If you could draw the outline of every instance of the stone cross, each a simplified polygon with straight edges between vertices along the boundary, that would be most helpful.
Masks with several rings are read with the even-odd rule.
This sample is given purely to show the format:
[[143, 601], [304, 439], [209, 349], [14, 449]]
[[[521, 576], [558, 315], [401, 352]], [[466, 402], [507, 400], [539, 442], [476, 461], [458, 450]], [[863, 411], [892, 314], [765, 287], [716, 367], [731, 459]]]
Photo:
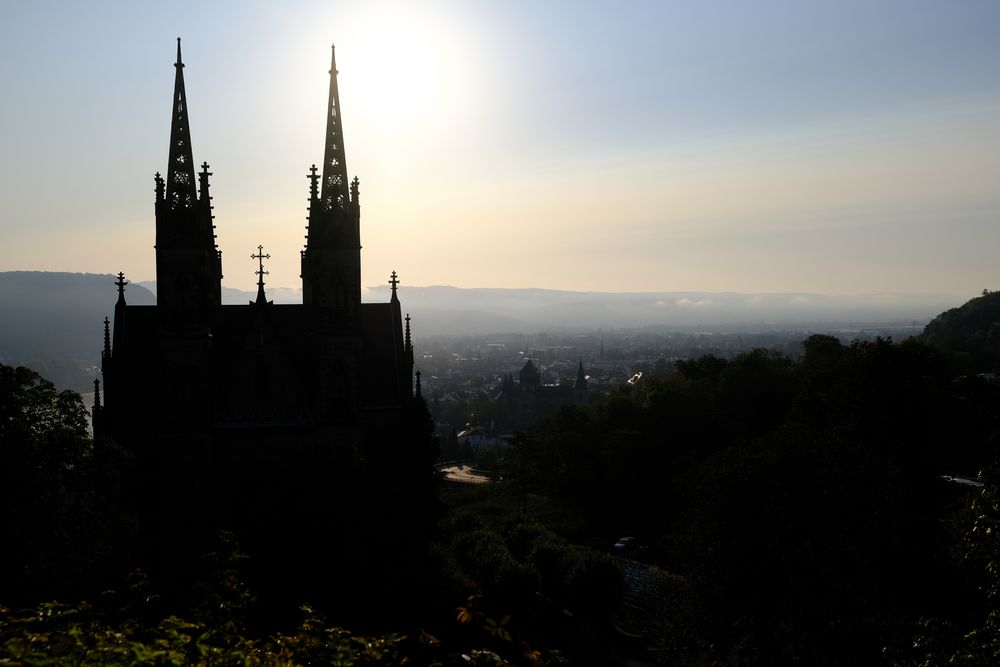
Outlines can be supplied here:
[[259, 277], [258, 284], [262, 286], [263, 284], [263, 275], [269, 275], [269, 272], [264, 270], [263, 265], [263, 259], [269, 259], [271, 255], [263, 253], [262, 245], [258, 245], [258, 254], [251, 254], [251, 259], [259, 259], [259, 269], [255, 272]]

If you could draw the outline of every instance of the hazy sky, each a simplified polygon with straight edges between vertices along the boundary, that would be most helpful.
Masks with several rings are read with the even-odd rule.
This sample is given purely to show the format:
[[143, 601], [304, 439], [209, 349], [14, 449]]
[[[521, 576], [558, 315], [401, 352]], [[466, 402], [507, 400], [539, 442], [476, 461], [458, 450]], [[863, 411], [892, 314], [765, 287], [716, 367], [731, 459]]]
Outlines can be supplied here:
[[250, 254], [260, 242], [270, 254], [270, 284], [296, 287], [308, 196], [307, 169], [322, 158], [330, 42], [336, 43], [349, 173], [361, 178], [363, 284], [382, 284], [394, 268], [406, 285], [450, 284], [465, 287], [537, 287], [613, 291], [661, 290], [975, 293], [1000, 282], [1000, 1], [913, 0], [570, 2], [333, 2], [61, 2], [0, 0], [0, 116], [4, 137], [0, 161], [0, 270], [124, 271], [133, 280], [154, 279], [153, 173], [166, 170], [175, 38], [182, 36], [194, 158], [209, 163], [226, 286], [249, 288], [256, 279]]

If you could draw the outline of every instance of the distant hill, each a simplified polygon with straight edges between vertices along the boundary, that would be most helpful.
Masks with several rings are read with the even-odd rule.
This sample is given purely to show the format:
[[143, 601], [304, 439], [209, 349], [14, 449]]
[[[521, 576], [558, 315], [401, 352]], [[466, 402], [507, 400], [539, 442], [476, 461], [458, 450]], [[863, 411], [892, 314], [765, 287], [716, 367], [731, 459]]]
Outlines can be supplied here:
[[[103, 341], [103, 317], [112, 317], [117, 296], [114, 276], [109, 274], [93, 274], [15, 271], [0, 273], [0, 310], [3, 314], [0, 326], [0, 358], [4, 363], [26, 365], [41, 373], [62, 388], [86, 388], [82, 384], [90, 377], [84, 369], [98, 365]], [[129, 304], [155, 304], [155, 296], [143, 286], [129, 284], [126, 293]]]
[[[835, 296], [809, 293], [746, 293], [670, 292], [626, 293], [585, 292], [544, 289], [462, 288], [447, 286], [412, 287], [404, 285], [398, 289], [403, 309], [414, 317], [414, 326], [420, 335], [457, 333], [470, 335], [548, 331], [588, 331], [599, 329], [654, 327], [677, 328], [730, 326], [760, 328], [819, 323], [923, 323], [960, 300], [959, 296], [948, 294], [886, 294]], [[277, 303], [301, 303], [301, 289], [267, 287], [267, 297]], [[223, 287], [223, 304], [244, 304], [255, 299], [256, 292]], [[366, 302], [388, 302], [390, 295], [388, 285], [364, 289], [362, 300]], [[155, 283], [145, 281], [144, 285], [155, 292]]]
[[980, 296], [972, 299], [959, 307], [950, 309], [942, 313], [929, 322], [922, 333], [923, 339], [955, 355], [967, 369], [980, 371], [1000, 369], [1000, 292], [988, 292]]
[[[899, 294], [840, 296], [800, 293], [745, 294], [741, 293], [677, 292], [622, 293], [582, 292], [543, 289], [461, 288], [446, 286], [412, 287], [403, 285], [398, 291], [404, 310], [413, 316], [415, 335], [518, 333], [650, 327], [667, 329], [699, 327], [712, 328], [727, 326], [758, 329], [826, 322], [851, 323], [924, 322], [960, 300], [952, 294]], [[116, 295], [113, 275], [0, 271], [0, 359], [7, 363], [26, 363], [62, 386], [78, 386], [89, 377], [75, 369], [99, 364], [103, 316], [112, 316]], [[155, 304], [155, 282], [131, 283], [126, 290], [129, 304]], [[276, 303], [301, 303], [301, 289], [268, 287], [267, 296]], [[223, 303], [242, 304], [255, 299], [255, 292], [223, 287]], [[367, 302], [388, 302], [388, 285], [365, 289], [362, 299]]]
[[[302, 303], [302, 293], [301, 288], [266, 287], [267, 300], [280, 304], [291, 304]], [[256, 300], [256, 290], [248, 291], [222, 286], [222, 303], [226, 305], [243, 305]], [[156, 295], [156, 281], [142, 281], [138, 283]]]
[[[398, 292], [403, 308], [414, 316], [415, 331], [421, 334], [459, 333], [478, 334], [505, 332], [564, 331], [646, 327], [675, 328], [733, 326], [765, 329], [780, 326], [825, 322], [851, 323], [924, 322], [957, 302], [960, 298], [949, 294], [891, 294], [836, 296], [804, 293], [767, 293], [763, 294], [692, 292], [615, 293], [562, 291], [545, 289], [459, 288], [447, 286], [404, 287]], [[365, 301], [388, 301], [390, 288], [381, 286], [367, 290]]]

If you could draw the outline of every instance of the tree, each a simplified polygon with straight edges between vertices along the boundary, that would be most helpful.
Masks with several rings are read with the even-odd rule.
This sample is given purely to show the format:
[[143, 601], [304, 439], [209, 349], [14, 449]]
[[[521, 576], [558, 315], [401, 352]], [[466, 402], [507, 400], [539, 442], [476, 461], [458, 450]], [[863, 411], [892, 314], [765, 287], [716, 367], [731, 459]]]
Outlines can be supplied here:
[[0, 365], [0, 532], [4, 537], [5, 548], [0, 550], [0, 588], [10, 600], [71, 593], [101, 582], [98, 574], [107, 571], [115, 541], [126, 533], [130, 523], [117, 506], [118, 479], [127, 459], [113, 443], [104, 441], [96, 446], [88, 432], [87, 413], [79, 394], [69, 391], [57, 392], [53, 384], [28, 368]]

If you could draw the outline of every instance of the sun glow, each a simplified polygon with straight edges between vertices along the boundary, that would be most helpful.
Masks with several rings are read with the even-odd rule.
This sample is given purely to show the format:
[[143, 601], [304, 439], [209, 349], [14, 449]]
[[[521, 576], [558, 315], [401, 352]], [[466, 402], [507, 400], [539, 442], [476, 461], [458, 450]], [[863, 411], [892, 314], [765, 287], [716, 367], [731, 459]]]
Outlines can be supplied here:
[[351, 112], [380, 127], [382, 132], [408, 132], [428, 124], [450, 126], [467, 107], [467, 100], [476, 96], [468, 87], [475, 79], [470, 57], [474, 50], [468, 39], [469, 32], [456, 24], [452, 17], [416, 9], [410, 4], [365, 4], [345, 22], [350, 29], [336, 37], [341, 95], [345, 105]]
[[[302, 210], [306, 184], [303, 178], [310, 164], [322, 161], [330, 45], [334, 42], [349, 177], [360, 177], [364, 253], [362, 283], [382, 285], [391, 270], [403, 270], [401, 243], [420, 243], [413, 231], [439, 219], [439, 212], [426, 200], [445, 183], [459, 183], [469, 168], [464, 158], [489, 122], [490, 95], [500, 70], [490, 32], [478, 22], [476, 12], [461, 5], [444, 10], [440, 6], [373, 1], [358, 3], [324, 3], [308, 23], [290, 20], [284, 11], [273, 10], [274, 49], [261, 58], [254, 77], [265, 71], [268, 83], [250, 79], [233, 86], [233, 98], [244, 104], [257, 104], [253, 127], [236, 132], [225, 126], [219, 132], [234, 137], [232, 150], [245, 155], [249, 147], [237, 143], [250, 134], [260, 138], [255, 147], [271, 150], [270, 166], [284, 177], [277, 179], [249, 160], [226, 173], [237, 183], [259, 183], [254, 196], [228, 203], [219, 236], [229, 245], [253, 248], [262, 241], [266, 248], [296, 241], [283, 222], [289, 212]], [[294, 284], [297, 278], [297, 251], [275, 253], [271, 278], [281, 285]], [[272, 95], [261, 101], [245, 92], [265, 87]], [[257, 277], [244, 273], [242, 286], [252, 289]], [[239, 107], [231, 109], [228, 118], [249, 118]], [[282, 266], [278, 257], [294, 258]], [[419, 237], [430, 244], [431, 235]]]

